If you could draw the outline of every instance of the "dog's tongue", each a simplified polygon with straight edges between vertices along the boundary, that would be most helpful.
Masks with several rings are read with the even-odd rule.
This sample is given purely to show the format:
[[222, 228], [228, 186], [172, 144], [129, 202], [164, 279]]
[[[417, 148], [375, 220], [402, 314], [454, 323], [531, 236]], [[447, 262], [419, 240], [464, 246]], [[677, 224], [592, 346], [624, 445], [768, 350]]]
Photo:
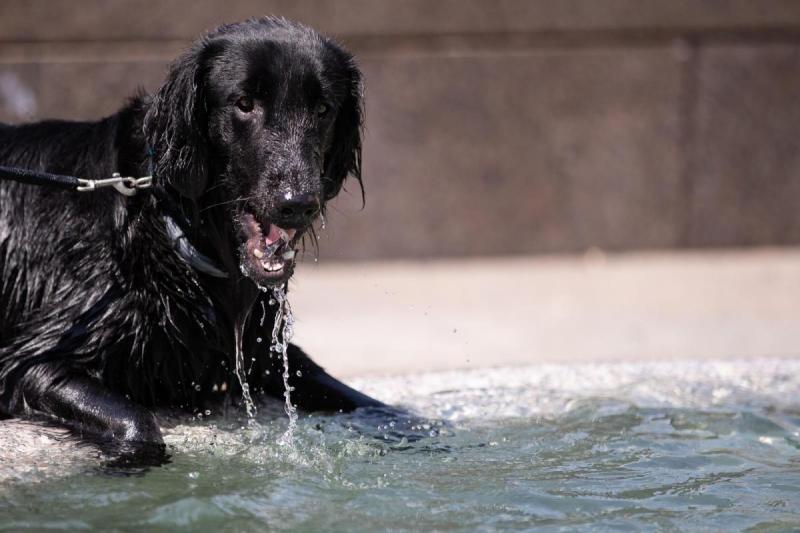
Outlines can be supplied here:
[[269, 246], [278, 241], [282, 239], [287, 242], [291, 241], [296, 233], [296, 229], [290, 229], [286, 230], [270, 223], [269, 232], [265, 239], [266, 246]]

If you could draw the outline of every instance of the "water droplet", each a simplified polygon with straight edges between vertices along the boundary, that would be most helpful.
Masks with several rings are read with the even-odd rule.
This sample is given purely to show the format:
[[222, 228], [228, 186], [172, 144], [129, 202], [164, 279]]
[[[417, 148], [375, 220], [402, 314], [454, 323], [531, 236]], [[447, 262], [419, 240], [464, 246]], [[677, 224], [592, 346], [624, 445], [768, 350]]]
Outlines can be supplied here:
[[296, 376], [298, 377], [302, 377], [302, 373], [299, 369], [297, 372], [296, 370]]
[[263, 339], [261, 337], [257, 337], [256, 341], [257, 343], [261, 343]]
[[210, 416], [211, 414], [211, 410], [205, 410], [204, 413], [206, 416]]
[[200, 391], [201, 389], [201, 385], [197, 384], [194, 388], [196, 391]]

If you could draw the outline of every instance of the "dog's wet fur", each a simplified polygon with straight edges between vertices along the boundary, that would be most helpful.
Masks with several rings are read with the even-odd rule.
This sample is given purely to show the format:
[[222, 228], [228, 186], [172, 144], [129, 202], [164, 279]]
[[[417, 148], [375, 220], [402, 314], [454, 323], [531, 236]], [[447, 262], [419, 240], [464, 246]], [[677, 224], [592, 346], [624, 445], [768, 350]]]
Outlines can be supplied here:
[[[48, 417], [93, 440], [106, 440], [121, 449], [160, 449], [164, 446], [153, 408], [166, 407], [198, 412], [225, 402], [240, 403], [241, 389], [235, 375], [235, 328], [241, 329], [250, 391], [263, 397], [283, 397], [282, 361], [268, 353], [275, 309], [260, 287], [283, 285], [293, 273], [293, 259], [260, 260], [271, 234], [293, 234], [281, 244], [285, 250], [296, 248], [348, 176], [360, 180], [362, 109], [361, 76], [351, 56], [337, 44], [307, 27], [274, 17], [222, 26], [201, 38], [171, 66], [163, 85], [154, 95], [140, 94], [114, 115], [95, 122], [47, 121], [21, 125], [0, 125], [0, 164], [97, 180], [118, 172], [125, 176], [154, 175], [153, 191], [126, 198], [110, 188], [86, 193], [0, 181], [0, 414], [7, 417]], [[293, 401], [304, 410], [346, 411], [381, 404], [332, 378], [295, 346], [288, 347]], [[176, 221], [196, 251], [229, 275], [225, 278], [205, 274], [176, 253], [165, 223], [165, 213]]]

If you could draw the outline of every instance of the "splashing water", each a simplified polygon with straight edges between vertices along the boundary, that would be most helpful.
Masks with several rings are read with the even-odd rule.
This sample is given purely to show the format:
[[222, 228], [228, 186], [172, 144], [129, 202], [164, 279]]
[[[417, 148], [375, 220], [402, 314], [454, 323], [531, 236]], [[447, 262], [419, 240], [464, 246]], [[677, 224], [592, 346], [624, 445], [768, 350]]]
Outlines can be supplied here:
[[[272, 288], [272, 297], [269, 301], [270, 305], [277, 305], [270, 348], [270, 358], [274, 352], [281, 354], [283, 361], [283, 371], [282, 376], [284, 384], [285, 411], [289, 418], [289, 423], [286, 431], [278, 440], [279, 445], [291, 445], [298, 418], [297, 411], [291, 400], [291, 392], [292, 388], [289, 384], [289, 377], [288, 344], [293, 335], [294, 318], [286, 294], [286, 286]], [[256, 419], [257, 409], [252, 397], [247, 379], [249, 372], [245, 370], [245, 359], [243, 351], [243, 324], [236, 324], [235, 329], [235, 369], [242, 391], [242, 396], [248, 419], [248, 427], [255, 428], [259, 426]], [[266, 316], [266, 308], [262, 301], [262, 314], [259, 325], [263, 327]], [[259, 286], [260, 291], [267, 293], [269, 289]], [[261, 343], [262, 337], [258, 337], [257, 342]]]
[[287, 298], [286, 298], [285, 285], [273, 288], [272, 294], [277, 307], [272, 334], [272, 344], [269, 350], [281, 354], [283, 362], [283, 372], [282, 376], [284, 385], [285, 411], [290, 420], [285, 432], [278, 440], [279, 445], [291, 445], [297, 424], [298, 415], [295, 407], [291, 401], [291, 392], [292, 388], [289, 383], [289, 365], [287, 349], [289, 341], [293, 335], [294, 318]]
[[251, 395], [250, 390], [245, 371], [245, 366], [242, 340], [244, 324], [236, 324], [234, 329], [235, 339], [235, 371], [242, 390], [242, 395], [248, 418], [248, 426], [252, 427], [257, 424], [255, 417], [257, 410]]

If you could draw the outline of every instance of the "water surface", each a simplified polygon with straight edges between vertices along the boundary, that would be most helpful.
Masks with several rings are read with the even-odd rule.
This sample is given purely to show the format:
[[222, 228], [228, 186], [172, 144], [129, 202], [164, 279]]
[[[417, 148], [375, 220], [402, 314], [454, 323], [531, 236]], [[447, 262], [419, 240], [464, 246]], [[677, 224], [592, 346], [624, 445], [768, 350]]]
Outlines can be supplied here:
[[103, 460], [94, 448], [77, 446], [57, 431], [19, 422], [3, 422], [0, 498], [0, 530], [59, 529], [230, 531], [297, 530], [303, 531], [448, 530], [641, 530], [788, 531], [800, 528], [800, 362], [792, 360], [747, 360], [698, 363], [551, 365], [536, 368], [480, 370], [356, 381], [354, 385], [384, 400], [405, 406], [420, 418], [372, 413], [300, 417], [291, 447], [277, 444], [287, 425], [280, 403], [259, 409], [260, 428], [248, 428], [245, 419], [217, 414], [196, 421], [167, 419], [166, 435], [173, 463], [137, 476], [111, 475], [97, 465]]

